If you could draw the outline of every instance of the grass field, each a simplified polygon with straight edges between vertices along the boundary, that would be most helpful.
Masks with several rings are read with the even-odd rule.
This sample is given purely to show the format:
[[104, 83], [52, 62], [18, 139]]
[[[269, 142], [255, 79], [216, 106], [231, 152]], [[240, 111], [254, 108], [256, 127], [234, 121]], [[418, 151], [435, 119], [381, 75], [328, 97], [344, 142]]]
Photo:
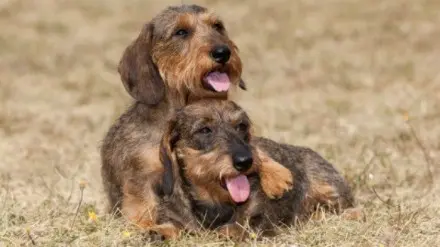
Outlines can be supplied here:
[[[313, 148], [333, 163], [347, 177], [354, 189], [360, 207], [364, 209], [366, 221], [351, 221], [332, 215], [310, 222], [299, 229], [287, 229], [277, 238], [249, 241], [244, 245], [289, 246], [440, 246], [440, 61], [440, 0], [334, 0], [320, 1], [298, 0], [207, 0], [191, 2], [209, 6], [222, 16], [232, 37], [240, 48], [249, 91], [235, 93], [235, 100], [247, 109], [257, 126], [258, 133], [276, 140]], [[142, 234], [122, 220], [113, 218], [105, 212], [105, 201], [100, 176], [99, 145], [108, 127], [131, 102], [117, 75], [116, 67], [123, 50], [138, 33], [143, 23], [169, 4], [180, 4], [180, 1], [112, 0], [0, 0], [0, 246], [93, 246], [150, 245], [142, 239]], [[173, 246], [232, 246], [233, 242], [223, 242], [213, 234], [203, 233], [195, 237], [186, 236], [179, 242], [164, 243]]]

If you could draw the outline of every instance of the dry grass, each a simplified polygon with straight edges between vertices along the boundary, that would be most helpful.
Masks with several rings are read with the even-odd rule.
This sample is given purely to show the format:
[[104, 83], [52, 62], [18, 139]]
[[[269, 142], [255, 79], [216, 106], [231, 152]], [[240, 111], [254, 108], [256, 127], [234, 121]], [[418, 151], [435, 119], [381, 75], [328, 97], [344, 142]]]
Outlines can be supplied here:
[[[330, 215], [320, 221], [311, 222], [299, 230], [288, 229], [278, 238], [247, 242], [254, 245], [295, 244], [303, 246], [440, 246], [440, 187], [439, 183], [440, 137], [440, 0], [329, 0], [325, 1], [291, 0], [208, 0], [196, 2], [213, 8], [223, 16], [241, 51], [245, 66], [245, 76], [251, 91], [238, 94], [237, 101], [249, 111], [261, 134], [282, 141], [312, 147], [334, 163], [353, 185], [360, 205], [365, 209], [366, 222], [349, 221]], [[98, 150], [101, 139], [114, 119], [123, 111], [130, 101], [121, 84], [116, 71], [116, 65], [125, 46], [137, 35], [142, 23], [169, 4], [177, 4], [181, 1], [53, 0], [1, 0], [0, 8], [0, 246], [28, 245], [47, 246], [67, 245], [86, 246], [147, 245], [139, 233], [122, 221], [105, 214], [105, 202], [100, 179]], [[213, 235], [204, 234], [165, 244], [177, 246], [205, 244], [211, 246], [234, 245], [230, 242], [222, 242]], [[80, 180], [84, 190], [81, 198]]]

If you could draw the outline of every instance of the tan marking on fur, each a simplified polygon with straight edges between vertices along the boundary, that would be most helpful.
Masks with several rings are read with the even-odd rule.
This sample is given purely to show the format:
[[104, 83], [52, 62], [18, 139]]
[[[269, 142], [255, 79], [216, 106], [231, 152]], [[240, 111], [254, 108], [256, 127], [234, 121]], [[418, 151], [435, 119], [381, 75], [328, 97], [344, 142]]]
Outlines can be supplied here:
[[205, 24], [210, 25], [214, 24], [218, 19], [218, 18], [214, 13], [210, 12], [205, 12], [200, 14], [199, 15], [199, 19], [205, 23]]
[[[147, 229], [151, 227], [155, 224], [156, 218], [156, 213], [157, 201], [154, 194], [144, 191], [149, 195], [143, 195], [141, 198], [137, 195], [133, 195], [124, 190], [124, 192], [124, 197], [122, 207], [122, 211], [123, 215], [140, 228]], [[124, 186], [125, 189], [128, 186]]]
[[150, 228], [149, 230], [153, 231], [158, 233], [166, 239], [169, 240], [169, 239], [173, 240], [178, 239], [181, 235], [181, 233], [183, 230], [177, 227], [171, 223], [166, 223], [164, 224], [156, 225]]
[[178, 20], [177, 23], [176, 27], [179, 28], [193, 28], [197, 23], [197, 18], [193, 14], [187, 13], [183, 13], [185, 14], [180, 15]]
[[292, 189], [293, 183], [293, 176], [290, 170], [280, 164], [268, 156], [265, 152], [258, 148], [256, 148], [258, 156], [261, 162], [258, 168], [261, 180], [262, 189], [269, 198], [278, 198], [282, 196], [285, 192]]
[[307, 196], [313, 200], [323, 205], [327, 205], [333, 207], [334, 207], [339, 204], [338, 198], [339, 200], [339, 195], [336, 188], [331, 185], [326, 183], [318, 182], [312, 180], [310, 184], [310, 187], [309, 192]]

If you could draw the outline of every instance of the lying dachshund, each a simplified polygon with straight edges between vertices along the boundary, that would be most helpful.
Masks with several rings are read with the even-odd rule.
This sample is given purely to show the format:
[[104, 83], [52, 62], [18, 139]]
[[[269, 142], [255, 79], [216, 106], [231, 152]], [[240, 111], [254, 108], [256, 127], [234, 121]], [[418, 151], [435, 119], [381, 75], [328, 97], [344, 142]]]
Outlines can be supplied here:
[[[173, 117], [162, 139], [160, 157], [165, 169], [162, 185], [173, 184], [173, 190], [162, 193], [160, 209], [162, 220], [173, 223], [173, 232], [178, 233], [184, 229], [196, 230], [197, 224], [206, 229], [216, 229], [230, 237], [240, 238], [246, 235], [243, 226], [268, 234], [275, 232], [277, 226], [292, 225], [298, 220], [304, 219], [319, 206], [338, 212], [354, 205], [354, 200], [351, 190], [343, 178], [333, 166], [311, 149], [277, 143], [268, 139], [251, 136], [251, 121], [245, 112], [233, 102], [224, 100], [203, 100], [186, 106]], [[269, 158], [273, 159], [289, 169], [293, 177], [293, 189], [287, 192], [279, 199], [270, 199], [262, 190], [255, 167]]]

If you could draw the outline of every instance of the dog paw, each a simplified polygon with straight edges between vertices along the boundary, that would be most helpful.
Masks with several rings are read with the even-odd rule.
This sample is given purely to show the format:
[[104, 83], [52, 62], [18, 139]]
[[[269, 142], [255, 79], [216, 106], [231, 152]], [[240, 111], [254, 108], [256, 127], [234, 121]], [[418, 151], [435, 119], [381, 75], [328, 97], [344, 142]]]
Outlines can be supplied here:
[[345, 210], [342, 214], [342, 218], [346, 220], [359, 221], [366, 221], [366, 215], [363, 209], [358, 207], [354, 208], [349, 208]]
[[264, 192], [268, 197], [272, 199], [276, 199], [282, 197], [285, 193], [293, 188], [293, 176], [290, 170], [280, 164], [267, 156], [262, 162], [260, 169], [261, 184]]
[[171, 223], [164, 223], [166, 224], [156, 225], [154, 226], [149, 229], [149, 237], [153, 240], [157, 241], [166, 240], [174, 240], [179, 238], [181, 234], [181, 229], [178, 228]]

